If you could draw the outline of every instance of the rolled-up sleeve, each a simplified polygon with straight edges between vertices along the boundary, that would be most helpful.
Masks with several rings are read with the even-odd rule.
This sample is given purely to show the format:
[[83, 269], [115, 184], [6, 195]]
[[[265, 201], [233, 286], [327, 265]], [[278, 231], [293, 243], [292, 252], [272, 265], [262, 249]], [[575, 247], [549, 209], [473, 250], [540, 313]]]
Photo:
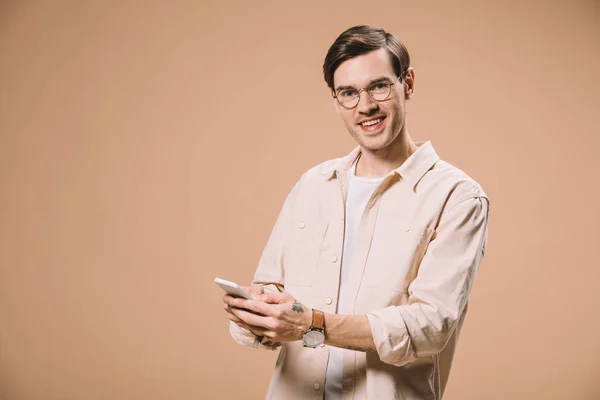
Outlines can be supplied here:
[[444, 349], [464, 311], [475, 277], [484, 254], [487, 243], [487, 230], [489, 214], [489, 202], [486, 196], [473, 196], [462, 200], [445, 211], [441, 217], [433, 237], [421, 262], [417, 276], [408, 289], [409, 298], [406, 305], [387, 307], [367, 314], [373, 337], [380, 359], [384, 362], [397, 366], [402, 366], [420, 357], [439, 353]]
[[241, 345], [258, 349], [275, 350], [282, 344], [278, 342], [271, 342], [266, 339], [261, 338], [255, 335], [250, 331], [246, 329], [242, 328], [238, 326], [234, 323], [230, 321], [230, 333], [235, 342]]

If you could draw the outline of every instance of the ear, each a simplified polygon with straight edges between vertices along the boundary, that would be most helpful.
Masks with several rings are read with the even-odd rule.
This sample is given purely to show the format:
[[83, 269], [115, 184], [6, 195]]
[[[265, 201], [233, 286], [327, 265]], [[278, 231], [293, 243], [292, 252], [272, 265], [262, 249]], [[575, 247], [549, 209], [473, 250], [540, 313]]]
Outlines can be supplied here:
[[405, 99], [410, 99], [414, 93], [415, 89], [415, 73], [413, 68], [409, 67], [407, 71], [407, 73], [404, 79], [404, 89]]

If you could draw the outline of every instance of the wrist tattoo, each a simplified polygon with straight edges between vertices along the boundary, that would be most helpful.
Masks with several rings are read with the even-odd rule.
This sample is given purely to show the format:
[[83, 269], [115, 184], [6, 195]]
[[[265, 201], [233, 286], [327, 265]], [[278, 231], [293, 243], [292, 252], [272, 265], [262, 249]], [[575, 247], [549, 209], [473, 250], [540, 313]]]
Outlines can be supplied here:
[[300, 303], [296, 300], [292, 306], [292, 311], [300, 313], [303, 313], [304, 311], [304, 310], [301, 303]]

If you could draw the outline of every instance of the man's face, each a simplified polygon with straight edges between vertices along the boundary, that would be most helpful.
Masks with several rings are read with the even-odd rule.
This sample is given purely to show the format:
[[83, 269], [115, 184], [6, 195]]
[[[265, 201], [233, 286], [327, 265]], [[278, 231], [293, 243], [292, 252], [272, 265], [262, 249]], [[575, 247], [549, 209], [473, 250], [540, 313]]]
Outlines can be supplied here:
[[373, 83], [379, 81], [392, 83], [390, 96], [386, 100], [378, 102], [372, 99], [365, 90], [360, 92], [360, 100], [356, 108], [348, 109], [342, 107], [335, 98], [334, 104], [348, 130], [358, 144], [365, 150], [375, 151], [387, 148], [399, 135], [405, 125], [405, 96], [410, 86], [412, 90], [412, 68], [405, 81], [397, 78], [392, 65], [390, 55], [386, 49], [380, 49], [343, 62], [334, 73], [334, 89], [337, 94], [339, 88], [352, 87], [357, 90], [369, 87]]

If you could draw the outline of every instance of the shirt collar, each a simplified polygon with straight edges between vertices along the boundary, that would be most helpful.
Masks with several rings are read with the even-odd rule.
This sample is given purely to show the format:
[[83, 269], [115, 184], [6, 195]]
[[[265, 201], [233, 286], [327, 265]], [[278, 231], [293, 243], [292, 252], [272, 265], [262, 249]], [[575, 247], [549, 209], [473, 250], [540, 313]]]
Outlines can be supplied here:
[[[387, 175], [397, 174], [401, 176], [411, 187], [414, 190], [417, 184], [424, 175], [440, 159], [430, 141], [423, 142], [415, 142], [417, 149], [402, 165]], [[339, 175], [347, 172], [351, 167], [354, 162], [361, 155], [360, 147], [356, 146], [348, 155], [333, 162], [323, 169], [322, 174], [331, 179], [335, 174]]]

